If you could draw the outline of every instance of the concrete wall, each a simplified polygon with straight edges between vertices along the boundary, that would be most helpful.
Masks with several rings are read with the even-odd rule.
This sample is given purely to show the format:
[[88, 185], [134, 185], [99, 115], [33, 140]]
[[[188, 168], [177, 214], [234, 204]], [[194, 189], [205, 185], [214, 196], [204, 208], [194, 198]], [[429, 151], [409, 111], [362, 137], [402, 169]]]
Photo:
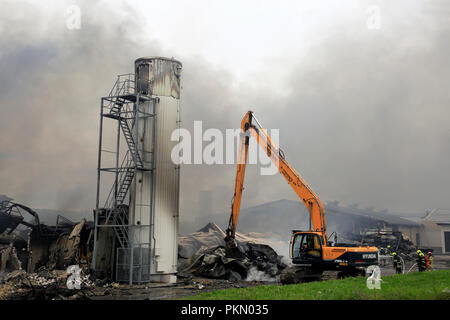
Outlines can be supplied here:
[[441, 236], [440, 238], [441, 229], [437, 224], [431, 221], [429, 221], [423, 220], [422, 223], [423, 227], [420, 234], [420, 245], [424, 247], [441, 247], [442, 245]]
[[408, 237], [413, 243], [413, 244], [417, 246], [417, 238], [416, 236], [418, 232], [420, 234], [422, 227], [416, 226], [418, 227], [410, 226], [398, 226], [396, 229], [401, 232], [403, 233], [403, 235]]

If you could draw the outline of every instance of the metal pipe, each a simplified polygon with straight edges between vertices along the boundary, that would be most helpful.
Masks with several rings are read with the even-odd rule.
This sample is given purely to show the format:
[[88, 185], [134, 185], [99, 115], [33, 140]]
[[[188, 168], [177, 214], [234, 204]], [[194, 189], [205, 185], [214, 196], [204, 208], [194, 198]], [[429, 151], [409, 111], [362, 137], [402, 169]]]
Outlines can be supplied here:
[[98, 156], [97, 179], [97, 185], [96, 204], [96, 208], [94, 216], [95, 221], [94, 226], [94, 243], [93, 256], [91, 268], [95, 271], [96, 269], [96, 260], [97, 246], [97, 242], [98, 234], [97, 236], [98, 218], [99, 202], [100, 196], [100, 192], [101, 160], [102, 144], [103, 122], [103, 99], [102, 97], [100, 106], [101, 110], [100, 111], [100, 126]]
[[[115, 180], [114, 199], [114, 208], [117, 208], [117, 201], [118, 185], [119, 169], [118, 171], [119, 165], [119, 158], [120, 138], [120, 130], [121, 128], [120, 123], [121, 119], [119, 118], [117, 122], [117, 133], [116, 152], [116, 165]], [[121, 112], [121, 107], [119, 107], [118, 117], [119, 116], [120, 118]]]
[[[140, 96], [138, 92], [136, 95], [136, 102], [134, 106], [135, 110], [135, 117], [134, 121], [135, 137], [134, 135], [135, 150], [136, 154], [133, 155], [135, 160], [134, 167], [135, 172], [133, 181], [134, 185], [134, 191], [132, 196], [134, 205], [133, 214], [133, 221], [131, 225], [130, 216], [129, 219], [130, 230], [129, 237], [130, 261], [129, 280], [129, 284], [132, 285], [133, 283], [133, 252], [135, 224], [134, 220], [136, 215], [136, 207], [137, 177], [137, 172], [138, 168], [137, 164], [138, 142], [138, 121], [139, 117], [138, 116], [139, 110]], [[131, 138], [133, 139], [133, 135]]]
[[[180, 196], [178, 192], [177, 203], [177, 210], [175, 216], [174, 215], [175, 225], [176, 231], [174, 235], [175, 239], [174, 238], [174, 243], [178, 244], [179, 223], [179, 216], [180, 200]], [[177, 184], [180, 185], [181, 165], [182, 164], [178, 164], [176, 168], [177, 172]], [[181, 107], [179, 107], [178, 110], [178, 114], [177, 129], [180, 130], [181, 122]], [[174, 261], [177, 261], [178, 257], [178, 245], [177, 248], [174, 253], [175, 254]], [[172, 266], [176, 271], [177, 266], [177, 262], [176, 264]]]
[[157, 124], [156, 107], [157, 103], [159, 103], [159, 98], [153, 99], [153, 111], [154, 115], [153, 119], [152, 138], [152, 172], [151, 170], [152, 178], [151, 190], [152, 194], [151, 198], [152, 200], [151, 206], [150, 232], [150, 236], [152, 241], [150, 241], [150, 248], [151, 252], [150, 257], [150, 266], [152, 260], [154, 256], [154, 252], [151, 246], [156, 244], [155, 229], [154, 221], [155, 217], [155, 209], [156, 189], [155, 191], [156, 177], [155, 173], [156, 167], [156, 159], [155, 154], [157, 141], [156, 138], [156, 128]]

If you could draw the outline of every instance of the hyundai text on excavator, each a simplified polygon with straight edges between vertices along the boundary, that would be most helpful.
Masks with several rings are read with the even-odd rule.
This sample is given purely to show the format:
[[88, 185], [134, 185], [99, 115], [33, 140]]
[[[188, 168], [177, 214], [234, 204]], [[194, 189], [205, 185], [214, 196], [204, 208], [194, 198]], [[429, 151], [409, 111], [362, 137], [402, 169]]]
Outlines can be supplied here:
[[338, 243], [329, 241], [327, 234], [324, 208], [320, 199], [309, 186], [286, 160], [283, 151], [274, 144], [265, 130], [252, 111], [248, 111], [241, 122], [241, 130], [235, 188], [230, 217], [225, 239], [226, 245], [230, 252], [238, 252], [239, 250], [235, 241], [235, 234], [237, 226], [241, 203], [250, 137], [253, 137], [277, 167], [280, 172], [304, 204], [309, 212], [309, 231], [293, 230], [290, 243], [290, 256], [293, 266], [284, 269], [280, 277], [281, 283], [286, 284], [316, 280], [320, 280], [324, 271], [339, 271], [338, 277], [365, 275], [365, 267], [378, 264], [378, 251], [376, 247]]

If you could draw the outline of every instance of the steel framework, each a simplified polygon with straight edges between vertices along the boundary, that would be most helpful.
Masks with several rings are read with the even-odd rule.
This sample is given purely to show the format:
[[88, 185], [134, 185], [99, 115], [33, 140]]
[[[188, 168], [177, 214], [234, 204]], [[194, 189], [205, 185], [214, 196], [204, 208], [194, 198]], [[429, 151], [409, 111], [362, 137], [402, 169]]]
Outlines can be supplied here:
[[[144, 228], [150, 228], [150, 225], [144, 225], [135, 222], [129, 209], [131, 203], [136, 203], [136, 193], [129, 190], [136, 189], [136, 175], [138, 171], [146, 171], [152, 173], [154, 166], [154, 141], [150, 144], [152, 150], [146, 150], [139, 136], [139, 120], [149, 118], [153, 119], [152, 131], [155, 127], [155, 111], [159, 98], [136, 92], [134, 74], [118, 75], [116, 81], [108, 96], [101, 98], [97, 178], [97, 188], [95, 216], [94, 248], [92, 265], [95, 271], [98, 246], [98, 235], [101, 228], [111, 228], [114, 232], [114, 238], [115, 258], [111, 259], [111, 275], [115, 275], [116, 281], [134, 283], [150, 282], [150, 259], [151, 237], [145, 243], [137, 234]], [[104, 136], [104, 122], [107, 118], [118, 123], [115, 131], [116, 139], [116, 147], [114, 151], [106, 150], [102, 148]], [[102, 178], [104, 174], [114, 175], [114, 182], [106, 196], [102, 196], [102, 191], [106, 190]], [[115, 166], [103, 166], [102, 156], [105, 152], [114, 154], [115, 160]], [[152, 216], [152, 206], [148, 206], [148, 215]], [[154, 133], [151, 138], [154, 140]]]

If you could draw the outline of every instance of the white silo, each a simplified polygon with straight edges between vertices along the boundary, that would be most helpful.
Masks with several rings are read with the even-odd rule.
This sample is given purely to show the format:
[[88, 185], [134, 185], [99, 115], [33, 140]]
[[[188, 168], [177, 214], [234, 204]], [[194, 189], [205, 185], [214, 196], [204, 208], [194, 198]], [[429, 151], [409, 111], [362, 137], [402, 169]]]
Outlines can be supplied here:
[[[142, 108], [140, 114], [149, 114], [138, 118], [138, 131], [137, 148], [147, 170], [140, 170], [136, 172], [135, 183], [131, 185], [130, 194], [130, 223], [133, 227], [129, 235], [131, 242], [135, 248], [134, 259], [138, 259], [144, 269], [150, 263], [150, 280], [161, 282], [176, 282], [177, 262], [178, 255], [177, 244], [179, 213], [179, 193], [180, 167], [172, 162], [171, 151], [178, 141], [171, 141], [172, 131], [179, 129], [180, 123], [180, 79], [182, 64], [177, 60], [160, 57], [145, 57], [135, 60], [135, 86], [136, 94], [152, 97], [150, 101], [141, 103], [135, 107]], [[146, 250], [147, 243], [151, 250]], [[144, 277], [146, 272], [142, 269]]]

